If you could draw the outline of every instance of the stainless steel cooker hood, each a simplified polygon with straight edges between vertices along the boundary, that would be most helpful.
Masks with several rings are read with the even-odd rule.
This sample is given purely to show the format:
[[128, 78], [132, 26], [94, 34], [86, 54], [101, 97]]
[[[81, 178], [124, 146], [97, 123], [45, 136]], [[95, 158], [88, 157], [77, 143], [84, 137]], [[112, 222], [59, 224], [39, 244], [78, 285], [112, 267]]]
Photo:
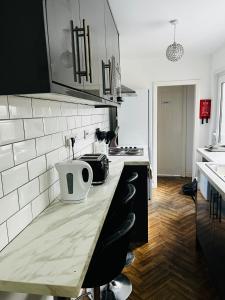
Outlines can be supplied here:
[[133, 89], [126, 87], [128, 86], [122, 85], [121, 86], [121, 92], [122, 96], [137, 96], [136, 91], [133, 90]]

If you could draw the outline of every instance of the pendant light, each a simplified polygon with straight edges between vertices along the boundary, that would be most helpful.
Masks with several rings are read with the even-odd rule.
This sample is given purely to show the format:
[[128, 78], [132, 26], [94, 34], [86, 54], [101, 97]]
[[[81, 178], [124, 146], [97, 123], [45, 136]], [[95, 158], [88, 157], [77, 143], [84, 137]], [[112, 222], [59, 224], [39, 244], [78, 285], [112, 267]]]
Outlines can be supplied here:
[[169, 21], [172, 26], [173, 24], [174, 28], [174, 40], [173, 44], [169, 45], [166, 51], [166, 55], [169, 61], [175, 62], [181, 59], [184, 53], [184, 50], [182, 45], [176, 42], [175, 37], [176, 39], [176, 26], [178, 22], [178, 20], [177, 19]]

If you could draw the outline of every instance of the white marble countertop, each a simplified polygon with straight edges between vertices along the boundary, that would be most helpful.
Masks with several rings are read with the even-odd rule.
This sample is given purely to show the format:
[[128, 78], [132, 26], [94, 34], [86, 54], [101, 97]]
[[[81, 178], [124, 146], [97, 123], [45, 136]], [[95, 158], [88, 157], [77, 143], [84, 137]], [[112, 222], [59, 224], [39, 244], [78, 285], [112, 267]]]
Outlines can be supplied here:
[[0, 291], [31, 293], [33, 294], [63, 296], [66, 297], [76, 297], [78, 296], [96, 244], [109, 208], [124, 165], [149, 165], [148, 154], [141, 156], [109, 156], [110, 161], [109, 174], [105, 183], [99, 186], [92, 187], [85, 202], [77, 204], [63, 204], [59, 201], [55, 201], [40, 215], [4, 249], [0, 253]]
[[225, 197], [225, 182], [218, 176], [209, 168], [207, 167], [207, 163], [203, 162], [200, 162], [196, 164], [200, 172], [202, 172], [208, 179], [208, 180], [221, 195], [224, 199]]
[[218, 163], [225, 164], [225, 152], [212, 152], [208, 151], [204, 148], [198, 148], [197, 151], [199, 154], [209, 161], [212, 162]]

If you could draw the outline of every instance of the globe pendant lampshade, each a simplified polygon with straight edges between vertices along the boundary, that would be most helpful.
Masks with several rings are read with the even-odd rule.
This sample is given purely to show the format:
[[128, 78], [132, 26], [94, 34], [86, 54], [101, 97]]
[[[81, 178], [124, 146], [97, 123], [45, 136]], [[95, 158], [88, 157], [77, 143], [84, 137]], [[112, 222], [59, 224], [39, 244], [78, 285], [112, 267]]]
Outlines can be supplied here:
[[170, 45], [168, 47], [166, 51], [166, 56], [170, 61], [175, 62], [181, 59], [184, 53], [184, 49], [182, 45], [178, 43], [177, 44], [175, 40], [176, 28], [177, 20], [171, 20], [170, 22], [174, 27], [174, 42]]

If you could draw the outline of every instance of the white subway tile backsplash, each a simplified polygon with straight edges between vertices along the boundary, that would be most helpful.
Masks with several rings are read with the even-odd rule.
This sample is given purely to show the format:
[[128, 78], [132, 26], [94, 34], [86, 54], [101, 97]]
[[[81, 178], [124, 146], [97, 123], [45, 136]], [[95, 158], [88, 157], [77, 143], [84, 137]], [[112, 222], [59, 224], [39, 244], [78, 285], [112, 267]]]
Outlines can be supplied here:
[[52, 144], [52, 149], [55, 149], [63, 146], [64, 142], [62, 133], [56, 133], [58, 134], [54, 134], [53, 133], [51, 142]]
[[37, 217], [49, 204], [49, 195], [48, 190], [38, 196], [37, 198], [32, 201], [32, 210], [33, 218]]
[[18, 197], [17, 191], [15, 191], [0, 199], [0, 224], [2, 223], [19, 210]]
[[49, 110], [50, 112], [50, 116], [61, 116], [61, 106], [60, 102], [56, 101], [48, 101]]
[[76, 116], [75, 119], [76, 124], [76, 128], [78, 128], [82, 126], [82, 117], [80, 116]]
[[90, 124], [91, 122], [91, 116], [82, 116], [82, 126], [86, 126]]
[[52, 146], [51, 141], [52, 140], [50, 135], [49, 135], [47, 136], [46, 136], [39, 138], [36, 139], [36, 144], [37, 154], [38, 156], [49, 152], [52, 150]]
[[8, 232], [9, 237], [9, 241], [10, 241], [16, 236], [32, 221], [32, 217], [31, 204], [28, 205], [22, 209], [17, 213], [7, 220]]
[[58, 181], [52, 185], [49, 189], [49, 197], [50, 203], [56, 199], [60, 194], [60, 188], [59, 181]]
[[10, 144], [11, 143], [23, 140], [24, 138], [23, 121], [21, 120], [3, 120], [5, 121], [0, 121], [0, 145]]
[[51, 116], [50, 108], [49, 103], [50, 102], [46, 100], [32, 99], [33, 115], [33, 117], [47, 117]]
[[76, 104], [68, 103], [62, 103], [61, 106], [62, 116], [68, 116], [77, 115], [77, 106]]
[[66, 131], [68, 129], [67, 124], [67, 118], [65, 117], [60, 117], [59, 120], [59, 130], [62, 131]]
[[35, 179], [24, 185], [20, 188], [18, 190], [19, 200], [20, 208], [24, 207], [27, 204], [39, 195], [39, 181], [37, 177], [36, 179]]
[[1, 225], [0, 226], [0, 252], [8, 243], [8, 235], [7, 231], [6, 222]]
[[59, 149], [55, 150], [47, 154], [46, 155], [47, 165], [47, 169], [49, 169], [55, 166], [56, 163], [59, 162], [59, 150], [57, 150]]
[[55, 168], [53, 168], [49, 170], [43, 174], [39, 177], [40, 187], [40, 191], [42, 192], [47, 189], [55, 182], [58, 180], [58, 176], [57, 172]]
[[4, 194], [8, 194], [9, 193], [15, 189], [21, 186], [27, 182], [28, 182], [28, 176], [27, 163], [25, 163], [20, 165], [19, 165], [8, 170], [3, 172], [2, 175], [3, 190]]
[[14, 166], [14, 162], [13, 155], [12, 145], [8, 145], [0, 147], [0, 172], [5, 170], [9, 168]]
[[70, 116], [72, 117], [67, 117], [68, 130], [69, 129], [74, 129], [76, 127], [75, 118], [74, 116]]
[[[70, 148], [65, 146], [65, 136], [76, 135], [75, 152], [75, 156], [85, 153], [91, 153], [93, 144], [95, 140], [95, 130], [98, 127], [104, 130], [109, 127], [109, 122], [108, 109], [95, 109], [94, 106], [80, 105], [64, 102], [36, 99], [32, 99], [24, 97], [10, 96], [0, 96], [0, 210], [0, 250], [19, 233], [40, 213], [60, 194], [59, 177], [55, 167], [56, 162], [72, 158], [72, 152]], [[84, 130], [88, 131], [88, 137], [84, 140]]]
[[59, 132], [59, 118], [53, 117], [51, 118], [45, 118], [43, 119], [44, 125], [44, 131], [46, 135], [55, 133]]
[[31, 99], [23, 97], [15, 96], [11, 95], [13, 96], [8, 96], [8, 100], [10, 117], [12, 119], [17, 118], [31, 118], [32, 116], [32, 110], [31, 103]]
[[41, 156], [28, 162], [28, 164], [29, 178], [32, 179], [40, 175], [46, 171], [46, 158], [44, 154], [43, 156]]
[[3, 197], [3, 192], [2, 185], [1, 174], [0, 176], [0, 198]]
[[24, 120], [25, 138], [28, 139], [44, 136], [44, 130], [43, 123], [42, 119], [26, 119]]
[[0, 96], [0, 119], [8, 119], [9, 117], [8, 107], [7, 96]]
[[33, 139], [34, 140], [21, 141], [23, 142], [15, 143], [13, 146], [14, 158], [16, 166], [17, 165], [34, 158], [36, 155], [35, 140]]

